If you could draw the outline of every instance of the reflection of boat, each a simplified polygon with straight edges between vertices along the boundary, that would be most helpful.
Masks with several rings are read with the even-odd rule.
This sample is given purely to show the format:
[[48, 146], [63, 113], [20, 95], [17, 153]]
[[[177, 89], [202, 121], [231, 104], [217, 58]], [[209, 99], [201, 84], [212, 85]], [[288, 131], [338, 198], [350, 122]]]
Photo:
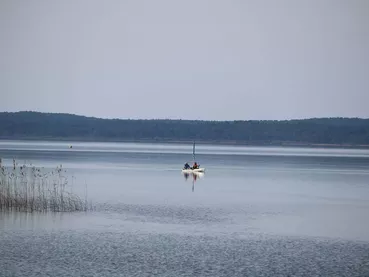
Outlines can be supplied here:
[[183, 173], [198, 173], [205, 172], [205, 168], [201, 168], [199, 164], [196, 163], [195, 154], [195, 141], [193, 144], [193, 161], [194, 165], [198, 165], [197, 166], [196, 168], [190, 167], [188, 166], [187, 162], [185, 166], [187, 165], [188, 167], [184, 167], [182, 170]]
[[186, 173], [183, 173], [185, 180], [187, 181], [190, 175], [192, 175], [192, 190], [194, 193], [194, 185], [196, 181], [198, 178], [202, 178], [204, 175], [204, 173], [202, 172], [193, 172], [189, 173], [185, 172]]
[[191, 172], [182, 171], [183, 174], [186, 180], [188, 179], [190, 175], [192, 176], [194, 180], [197, 180], [197, 178], [201, 178], [205, 175], [204, 172], [195, 172], [191, 171]]

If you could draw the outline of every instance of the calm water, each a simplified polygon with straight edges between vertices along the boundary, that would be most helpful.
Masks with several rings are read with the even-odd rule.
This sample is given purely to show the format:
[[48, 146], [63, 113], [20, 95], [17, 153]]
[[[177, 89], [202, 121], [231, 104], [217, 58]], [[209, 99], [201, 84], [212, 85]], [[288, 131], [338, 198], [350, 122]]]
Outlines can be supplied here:
[[83, 197], [86, 186], [88, 197], [97, 208], [92, 212], [50, 214], [7, 212], [0, 213], [0, 276], [365, 276], [369, 276], [369, 150], [256, 147], [244, 147], [196, 145], [197, 160], [207, 172], [195, 180], [192, 176], [184, 177], [180, 170], [184, 163], [192, 160], [192, 145], [113, 143], [72, 143], [73, 148], [69, 149], [69, 143], [49, 142], [19, 142], [1, 141], [0, 154], [4, 165], [11, 165], [13, 157], [20, 163], [31, 163], [39, 167], [52, 168], [62, 164], [69, 174], [69, 186]]

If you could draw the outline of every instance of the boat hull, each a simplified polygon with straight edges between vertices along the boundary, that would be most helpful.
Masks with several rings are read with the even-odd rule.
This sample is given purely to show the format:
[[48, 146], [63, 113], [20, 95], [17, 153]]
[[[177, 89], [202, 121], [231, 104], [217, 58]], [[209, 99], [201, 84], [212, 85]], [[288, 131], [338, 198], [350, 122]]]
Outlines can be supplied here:
[[205, 168], [199, 168], [197, 169], [182, 169], [182, 172], [185, 173], [198, 173], [205, 172]]

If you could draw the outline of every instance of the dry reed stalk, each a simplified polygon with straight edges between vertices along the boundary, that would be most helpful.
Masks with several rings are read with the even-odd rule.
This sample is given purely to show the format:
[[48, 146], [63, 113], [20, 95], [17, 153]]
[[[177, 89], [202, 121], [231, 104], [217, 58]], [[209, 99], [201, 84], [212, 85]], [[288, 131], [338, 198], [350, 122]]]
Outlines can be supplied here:
[[64, 172], [61, 166], [50, 172], [43, 172], [39, 167], [23, 165], [18, 167], [13, 159], [13, 167], [9, 169], [2, 165], [0, 167], [0, 211], [16, 209], [17, 210], [31, 212], [37, 211], [44, 212], [48, 211], [59, 212], [87, 211], [88, 207], [87, 203], [87, 199], [83, 200], [76, 195], [67, 190], [68, 180], [63, 174]]

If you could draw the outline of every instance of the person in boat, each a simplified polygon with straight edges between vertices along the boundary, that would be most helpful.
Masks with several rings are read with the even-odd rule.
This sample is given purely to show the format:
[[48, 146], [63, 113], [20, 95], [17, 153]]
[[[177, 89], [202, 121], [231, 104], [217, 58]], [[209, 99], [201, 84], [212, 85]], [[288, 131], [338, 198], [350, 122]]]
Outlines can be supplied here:
[[193, 165], [192, 169], [198, 169], [199, 167], [197, 163], [195, 162]]
[[184, 169], [190, 169], [190, 165], [186, 162], [184, 166]]

